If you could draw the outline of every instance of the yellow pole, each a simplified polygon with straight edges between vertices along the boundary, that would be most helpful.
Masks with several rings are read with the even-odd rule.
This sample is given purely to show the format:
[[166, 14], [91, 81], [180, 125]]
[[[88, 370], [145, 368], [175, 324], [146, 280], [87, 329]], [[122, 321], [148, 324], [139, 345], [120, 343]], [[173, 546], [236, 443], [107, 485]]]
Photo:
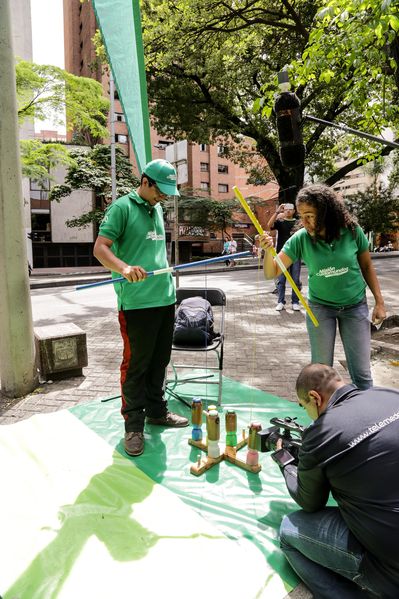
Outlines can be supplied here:
[[[319, 324], [317, 320], [306, 301], [291, 276], [287, 269], [279, 257], [273, 246], [269, 250], [294, 291], [316, 328]], [[233, 190], [236, 196], [246, 213], [248, 215], [256, 229], [260, 235], [265, 234], [262, 227], [237, 186], [233, 186]]]

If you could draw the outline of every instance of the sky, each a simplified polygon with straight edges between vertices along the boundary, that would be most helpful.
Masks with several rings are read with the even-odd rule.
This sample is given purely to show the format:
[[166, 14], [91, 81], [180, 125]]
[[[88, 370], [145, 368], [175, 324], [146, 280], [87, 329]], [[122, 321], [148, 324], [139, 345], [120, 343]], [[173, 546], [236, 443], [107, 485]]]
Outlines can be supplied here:
[[31, 0], [32, 33], [33, 55], [33, 61], [40, 64], [51, 64], [64, 68], [63, 23], [63, 5], [62, 0]]
[[[32, 37], [33, 55], [33, 62], [40, 64], [50, 64], [64, 68], [63, 18], [63, 4], [62, 0], [31, 0]], [[65, 128], [60, 125], [56, 126], [50, 121], [44, 121], [40, 122], [35, 122], [35, 130], [39, 131], [42, 129], [56, 129], [61, 133], [65, 133]]]

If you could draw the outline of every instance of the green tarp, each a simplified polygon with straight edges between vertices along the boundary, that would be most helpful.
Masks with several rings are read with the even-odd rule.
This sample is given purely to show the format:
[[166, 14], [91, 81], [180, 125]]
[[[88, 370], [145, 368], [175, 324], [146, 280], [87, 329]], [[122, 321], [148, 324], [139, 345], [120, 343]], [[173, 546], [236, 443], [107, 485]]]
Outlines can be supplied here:
[[[298, 582], [278, 547], [278, 529], [283, 515], [298, 508], [289, 498], [280, 471], [268, 454], [260, 454], [261, 472], [255, 475], [224, 461], [197, 478], [190, 473], [190, 466], [200, 452], [187, 444], [192, 429], [168, 429], [145, 425], [145, 453], [136, 459], [127, 457], [123, 449], [123, 425], [118, 398], [107, 402], [95, 401], [51, 414], [38, 415], [17, 424], [0, 426], [0, 476], [2, 483], [2, 509], [0, 513], [0, 596], [4, 599], [76, 599], [82, 597], [113, 599], [141, 596], [145, 599], [166, 595], [179, 599], [201, 599], [205, 596], [235, 599], [282, 599]], [[296, 416], [303, 425], [307, 417], [296, 405], [224, 378], [221, 417], [223, 431], [223, 410], [236, 410], [240, 430], [256, 419], [266, 428], [273, 416]], [[204, 404], [212, 402], [204, 386], [186, 386], [187, 397], [205, 393]], [[189, 407], [172, 398], [169, 403], [171, 410], [190, 415]], [[245, 446], [239, 453], [245, 459]]]
[[[260, 454], [262, 470], [259, 474], [250, 473], [224, 461], [199, 477], [190, 474], [190, 466], [197, 458], [199, 450], [188, 445], [190, 429], [165, 429], [147, 425], [145, 435], [145, 453], [141, 456], [131, 460], [152, 479], [175, 493], [198, 513], [214, 525], [229, 538], [236, 541], [249, 540], [263, 557], [268, 574], [270, 598], [281, 599], [298, 581], [278, 547], [277, 533], [282, 518], [285, 514], [298, 508], [289, 496], [279, 469], [268, 454]], [[270, 426], [270, 419], [275, 416], [284, 417], [289, 416], [298, 418], [298, 423], [309, 424], [307, 416], [297, 405], [228, 379], [224, 378], [223, 387], [223, 410], [235, 409], [238, 419], [238, 430], [247, 427], [251, 421], [259, 421], [264, 428]], [[123, 433], [123, 422], [120, 413], [120, 401], [117, 399], [100, 405], [93, 403], [79, 405], [71, 411], [88, 426], [124, 455], [122, 439]], [[187, 399], [204, 393], [204, 385], [186, 385], [175, 390], [187, 393]], [[181, 402], [171, 399], [168, 405], [174, 410], [189, 417], [191, 411]], [[239, 453], [245, 458], [246, 449], [242, 448]], [[225, 419], [221, 412], [221, 423]], [[207, 402], [214, 403], [209, 397]]]

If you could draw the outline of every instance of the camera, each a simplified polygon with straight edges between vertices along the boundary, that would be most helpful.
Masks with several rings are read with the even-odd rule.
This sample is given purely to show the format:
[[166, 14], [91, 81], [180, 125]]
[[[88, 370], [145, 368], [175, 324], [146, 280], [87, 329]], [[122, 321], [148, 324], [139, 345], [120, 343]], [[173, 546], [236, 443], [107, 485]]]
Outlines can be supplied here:
[[269, 421], [273, 426], [263, 429], [257, 433], [257, 444], [260, 452], [269, 452], [277, 450], [277, 441], [281, 439], [282, 441], [282, 448], [290, 453], [294, 459], [294, 463], [297, 464], [298, 460], [299, 450], [302, 444], [302, 435], [305, 428], [296, 422], [296, 418], [287, 417], [285, 418], [274, 417]]

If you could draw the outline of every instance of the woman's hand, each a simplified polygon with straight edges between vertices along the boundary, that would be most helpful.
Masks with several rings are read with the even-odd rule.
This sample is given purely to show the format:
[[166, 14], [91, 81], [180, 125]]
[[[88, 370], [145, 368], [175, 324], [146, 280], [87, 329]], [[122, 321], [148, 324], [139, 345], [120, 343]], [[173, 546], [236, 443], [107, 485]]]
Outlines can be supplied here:
[[386, 317], [386, 312], [385, 308], [384, 303], [376, 303], [372, 313], [372, 318], [371, 318], [373, 325], [377, 325], [381, 324]]
[[272, 247], [274, 247], [274, 242], [272, 237], [267, 233], [263, 233], [263, 234], [256, 237], [259, 239], [259, 244], [262, 249], [266, 250]]

